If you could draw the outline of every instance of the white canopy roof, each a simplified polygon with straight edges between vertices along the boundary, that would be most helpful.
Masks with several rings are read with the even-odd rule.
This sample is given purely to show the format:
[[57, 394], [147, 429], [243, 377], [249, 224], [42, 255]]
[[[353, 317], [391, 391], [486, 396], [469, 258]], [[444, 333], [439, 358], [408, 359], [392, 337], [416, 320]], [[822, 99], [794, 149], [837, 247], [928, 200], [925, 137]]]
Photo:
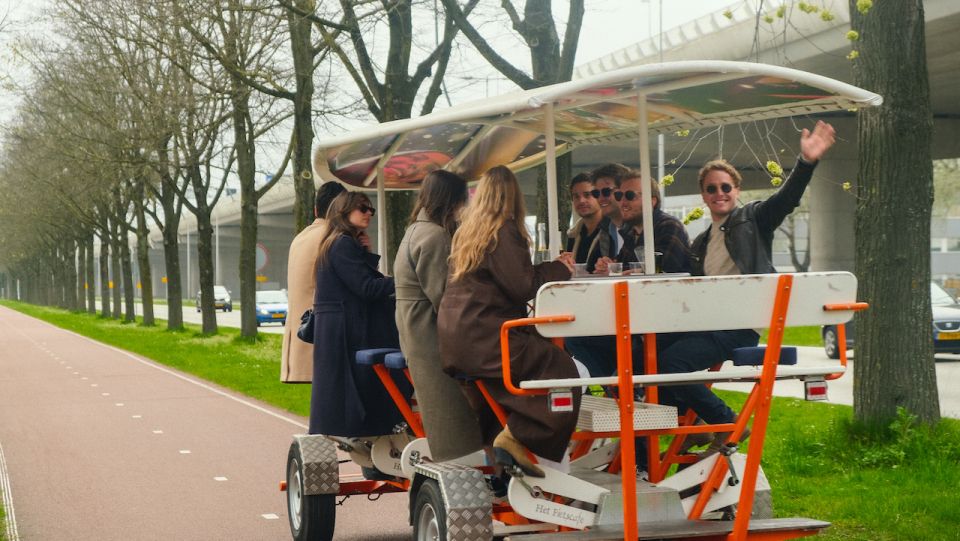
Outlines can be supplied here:
[[373, 189], [378, 165], [383, 167], [385, 189], [414, 189], [429, 171], [444, 167], [473, 180], [493, 165], [505, 164], [517, 171], [540, 163], [546, 158], [546, 110], [553, 109], [557, 152], [566, 152], [577, 146], [638, 136], [638, 96], [646, 99], [648, 133], [662, 133], [726, 124], [865, 107], [882, 104], [881, 96], [839, 81], [790, 68], [755, 63], [724, 61], [687, 61], [626, 68], [582, 79], [475, 101], [419, 117], [377, 124], [320, 142], [316, 163], [326, 163], [329, 175], [319, 172], [324, 177], [334, 176], [349, 184]]

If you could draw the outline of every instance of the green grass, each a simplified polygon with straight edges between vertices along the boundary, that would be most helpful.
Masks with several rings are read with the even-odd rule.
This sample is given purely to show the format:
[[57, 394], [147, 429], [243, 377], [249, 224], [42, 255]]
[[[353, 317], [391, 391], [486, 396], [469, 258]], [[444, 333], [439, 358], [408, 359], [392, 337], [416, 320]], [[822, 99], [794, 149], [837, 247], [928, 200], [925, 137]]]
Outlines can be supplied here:
[[7, 541], [6, 524], [6, 517], [4, 508], [1, 499], [0, 502], [0, 541]]
[[240, 337], [239, 329], [222, 327], [217, 335], [203, 335], [199, 325], [185, 324], [186, 330], [178, 332], [166, 331], [164, 322], [152, 327], [106, 319], [85, 313], [74, 313], [59, 309], [1, 300], [0, 304], [91, 338], [141, 355], [163, 364], [194, 375], [303, 416], [309, 415], [310, 386], [284, 384], [279, 381], [280, 367], [280, 354], [282, 335], [260, 333], [255, 341]]
[[[960, 540], [960, 506], [957, 502], [957, 490], [960, 485], [960, 421], [947, 419], [933, 428], [918, 426], [904, 414], [886, 430], [866, 431], [853, 426], [851, 407], [774, 397], [762, 466], [773, 487], [774, 507], [777, 517], [802, 516], [833, 522], [817, 539], [841, 541]], [[66, 311], [4, 301], [4, 305], [228, 387], [301, 415], [308, 415], [309, 386], [279, 383], [280, 336], [263, 334], [255, 343], [242, 340], [236, 330], [223, 328], [217, 336], [203, 336], [195, 325], [182, 332], [167, 332], [162, 327], [148, 328]], [[736, 410], [742, 405], [746, 394], [721, 391], [717, 392]]]
[[[804, 327], [787, 327], [784, 332], [783, 344], [793, 346], [811, 346], [822, 347], [822, 341], [819, 326], [808, 326]], [[761, 335], [760, 342], [766, 344], [768, 332], [766, 331]]]

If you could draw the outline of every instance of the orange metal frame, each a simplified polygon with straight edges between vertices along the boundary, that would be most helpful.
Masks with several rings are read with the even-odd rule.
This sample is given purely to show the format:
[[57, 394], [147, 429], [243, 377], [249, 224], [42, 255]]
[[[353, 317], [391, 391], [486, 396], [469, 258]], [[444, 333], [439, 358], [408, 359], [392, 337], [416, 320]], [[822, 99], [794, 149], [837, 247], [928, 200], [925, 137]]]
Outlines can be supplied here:
[[[614, 283], [614, 302], [616, 333], [618, 403], [621, 423], [620, 432], [578, 432], [573, 434], [572, 440], [588, 440], [607, 437], [620, 437], [619, 469], [628, 472], [635, 471], [634, 437], [639, 435], [648, 437], [648, 459], [651, 483], [663, 480], [671, 464], [690, 461], [674, 455], [684, 436], [701, 432], [731, 432], [729, 442], [738, 442], [752, 416], [753, 430], [741, 479], [742, 486], [732, 533], [717, 538], [731, 541], [789, 539], [811, 535], [816, 532], [794, 530], [749, 534], [748, 528], [763, 449], [793, 280], [792, 274], [779, 276], [761, 375], [733, 424], [692, 425], [696, 415], [688, 414], [678, 428], [655, 430], [633, 430], [633, 409], [632, 354], [629, 312], [629, 287], [626, 281]], [[574, 315], [524, 318], [505, 322], [500, 332], [503, 382], [509, 392], [519, 395], [544, 395], [547, 390], [524, 390], [514, 385], [510, 371], [509, 330], [516, 327], [574, 321]], [[624, 540], [637, 540], [636, 487], [633, 474], [622, 475], [624, 522]], [[698, 519], [727, 472], [727, 461], [717, 460], [687, 518]], [[644, 369], [647, 374], [657, 374], [656, 334], [646, 334], [644, 338]], [[868, 308], [867, 303], [825, 304], [824, 311], [858, 311]], [[659, 452], [659, 435], [676, 435], [668, 450], [667, 460], [662, 461]], [[847, 365], [844, 326], [838, 325], [842, 367]], [[482, 384], [477, 383], [502, 422], [506, 420], [502, 408], [498, 408]], [[646, 402], [658, 403], [657, 386], [648, 386], [646, 390]], [[842, 373], [828, 375], [826, 379], [837, 379]]]

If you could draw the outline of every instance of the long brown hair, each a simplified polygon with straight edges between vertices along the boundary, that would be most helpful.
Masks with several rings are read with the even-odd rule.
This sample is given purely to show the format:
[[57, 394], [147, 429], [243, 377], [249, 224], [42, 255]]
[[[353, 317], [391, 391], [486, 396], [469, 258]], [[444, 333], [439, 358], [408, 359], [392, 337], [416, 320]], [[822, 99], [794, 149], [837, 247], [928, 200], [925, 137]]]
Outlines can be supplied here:
[[410, 217], [410, 223], [415, 222], [421, 210], [425, 211], [430, 221], [444, 228], [449, 234], [453, 235], [457, 227], [456, 216], [459, 209], [466, 203], [468, 194], [466, 181], [457, 174], [444, 170], [436, 170], [426, 174], [416, 203]]
[[496, 166], [487, 171], [480, 179], [475, 196], [465, 211], [463, 220], [452, 240], [450, 263], [451, 280], [455, 281], [479, 267], [485, 255], [496, 248], [498, 231], [508, 221], [514, 222], [528, 246], [531, 242], [524, 223], [526, 212], [523, 195], [513, 171], [504, 166]]
[[318, 264], [324, 264], [327, 256], [332, 245], [342, 234], [357, 239], [361, 231], [349, 222], [349, 214], [363, 205], [371, 205], [370, 199], [363, 192], [351, 192], [347, 191], [334, 198], [328, 209], [318, 253]]

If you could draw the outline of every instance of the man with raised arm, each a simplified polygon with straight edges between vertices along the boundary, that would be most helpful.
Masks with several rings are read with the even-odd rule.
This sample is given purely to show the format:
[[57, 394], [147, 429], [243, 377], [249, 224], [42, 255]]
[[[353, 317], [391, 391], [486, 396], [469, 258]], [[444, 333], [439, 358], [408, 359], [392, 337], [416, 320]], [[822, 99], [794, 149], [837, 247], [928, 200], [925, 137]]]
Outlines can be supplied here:
[[[835, 129], [829, 124], [818, 120], [813, 130], [803, 129], [800, 138], [800, 157], [790, 176], [769, 199], [739, 205], [741, 174], [725, 160], [716, 160], [706, 163], [698, 174], [701, 195], [710, 212], [713, 225], [695, 239], [692, 245], [692, 274], [707, 276], [776, 273], [772, 260], [772, 242], [775, 230], [798, 205], [819, 160], [835, 142]], [[757, 346], [759, 335], [752, 329], [689, 333], [665, 349], [658, 357], [658, 373], [685, 373], [703, 370], [731, 358], [734, 348]], [[704, 384], [659, 387], [662, 404], [677, 406], [680, 412], [690, 407], [707, 424], [733, 423], [736, 417], [733, 411]], [[710, 450], [717, 450], [729, 439], [730, 433], [718, 433], [711, 444]]]

